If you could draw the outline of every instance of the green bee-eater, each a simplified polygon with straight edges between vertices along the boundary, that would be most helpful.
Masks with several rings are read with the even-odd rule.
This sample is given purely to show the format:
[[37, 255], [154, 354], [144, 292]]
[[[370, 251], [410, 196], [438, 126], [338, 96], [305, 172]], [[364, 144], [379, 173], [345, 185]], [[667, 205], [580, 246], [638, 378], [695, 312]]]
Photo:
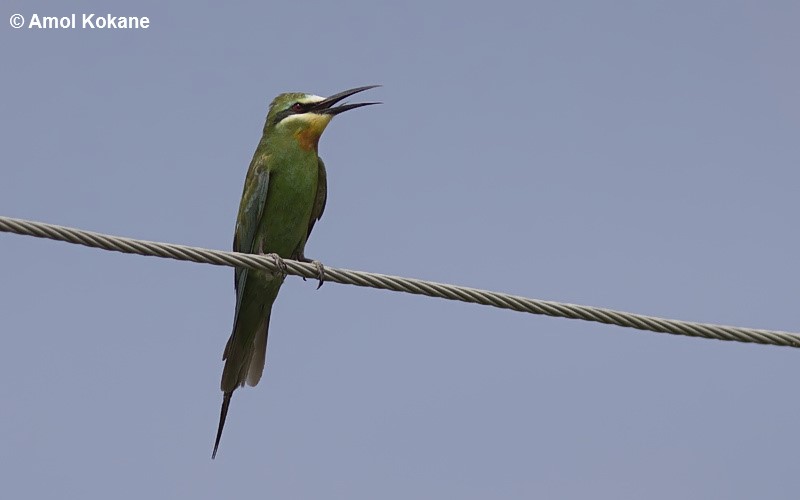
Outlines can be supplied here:
[[[233, 248], [236, 252], [264, 254], [310, 262], [304, 255], [304, 247], [316, 221], [320, 219], [325, 207], [327, 191], [325, 166], [318, 154], [318, 142], [324, 130], [334, 116], [348, 110], [377, 103], [362, 103], [335, 105], [346, 98], [376, 86], [366, 86], [345, 91], [326, 98], [304, 93], [287, 93], [277, 96], [270, 105], [262, 135], [247, 173], [236, 224]], [[261, 378], [265, 364], [266, 348], [271, 310], [285, 276], [264, 271], [236, 268], [235, 275], [236, 306], [232, 333], [222, 354], [225, 361], [220, 387], [224, 394], [212, 459], [216, 456], [232, 393], [245, 383], [254, 387]], [[322, 268], [318, 263], [321, 284], [323, 275]]]

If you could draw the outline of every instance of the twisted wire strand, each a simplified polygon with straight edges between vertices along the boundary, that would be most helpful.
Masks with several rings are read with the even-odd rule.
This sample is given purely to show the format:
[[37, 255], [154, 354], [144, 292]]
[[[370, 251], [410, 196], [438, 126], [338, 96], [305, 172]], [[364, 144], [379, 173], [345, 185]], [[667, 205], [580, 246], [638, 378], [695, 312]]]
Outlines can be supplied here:
[[[674, 320], [630, 313], [603, 308], [534, 299], [502, 293], [422, 280], [325, 266], [325, 281], [354, 285], [467, 302], [527, 313], [583, 320], [649, 331], [721, 340], [794, 347], [800, 347], [800, 334], [795, 333]], [[121, 237], [39, 222], [0, 216], [0, 231], [49, 239], [112, 251], [223, 266], [251, 268], [278, 272], [278, 267], [271, 257], [217, 250]], [[286, 273], [312, 279], [318, 277], [314, 264], [285, 259]]]

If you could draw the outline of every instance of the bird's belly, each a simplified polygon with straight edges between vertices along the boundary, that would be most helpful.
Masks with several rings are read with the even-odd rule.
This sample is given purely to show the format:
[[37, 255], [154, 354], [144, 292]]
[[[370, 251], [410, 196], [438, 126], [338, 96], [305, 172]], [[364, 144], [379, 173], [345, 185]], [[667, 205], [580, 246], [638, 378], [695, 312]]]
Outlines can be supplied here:
[[312, 171], [279, 172], [271, 176], [268, 196], [264, 214], [262, 218], [261, 247], [264, 253], [275, 253], [285, 258], [290, 258], [301, 242], [306, 236], [316, 193], [318, 172]]

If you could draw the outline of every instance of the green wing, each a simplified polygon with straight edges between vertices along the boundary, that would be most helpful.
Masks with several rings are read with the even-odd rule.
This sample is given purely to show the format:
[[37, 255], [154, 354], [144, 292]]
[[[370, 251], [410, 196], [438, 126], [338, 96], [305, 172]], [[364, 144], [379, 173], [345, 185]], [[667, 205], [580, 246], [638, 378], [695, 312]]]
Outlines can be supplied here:
[[[270, 174], [266, 167], [266, 156], [260, 156], [253, 159], [249, 169], [237, 220], [233, 244], [233, 251], [245, 253], [256, 253], [255, 242], [257, 229], [261, 221], [267, 198]], [[243, 268], [236, 268], [234, 278], [237, 299], [234, 320], [234, 327], [237, 322], [249, 269]]]
[[316, 221], [321, 219], [324, 211], [327, 199], [327, 176], [325, 166], [322, 159], [318, 157], [318, 182], [316, 195], [307, 233], [307, 239], [310, 235]]

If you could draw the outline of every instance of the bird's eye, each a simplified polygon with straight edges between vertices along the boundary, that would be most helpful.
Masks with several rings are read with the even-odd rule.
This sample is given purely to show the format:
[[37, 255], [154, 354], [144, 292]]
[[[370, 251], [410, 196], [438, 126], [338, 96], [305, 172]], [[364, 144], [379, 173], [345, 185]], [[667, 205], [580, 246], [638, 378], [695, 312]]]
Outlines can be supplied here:
[[303, 104], [299, 102], [295, 102], [291, 107], [292, 111], [299, 112], [303, 111]]

